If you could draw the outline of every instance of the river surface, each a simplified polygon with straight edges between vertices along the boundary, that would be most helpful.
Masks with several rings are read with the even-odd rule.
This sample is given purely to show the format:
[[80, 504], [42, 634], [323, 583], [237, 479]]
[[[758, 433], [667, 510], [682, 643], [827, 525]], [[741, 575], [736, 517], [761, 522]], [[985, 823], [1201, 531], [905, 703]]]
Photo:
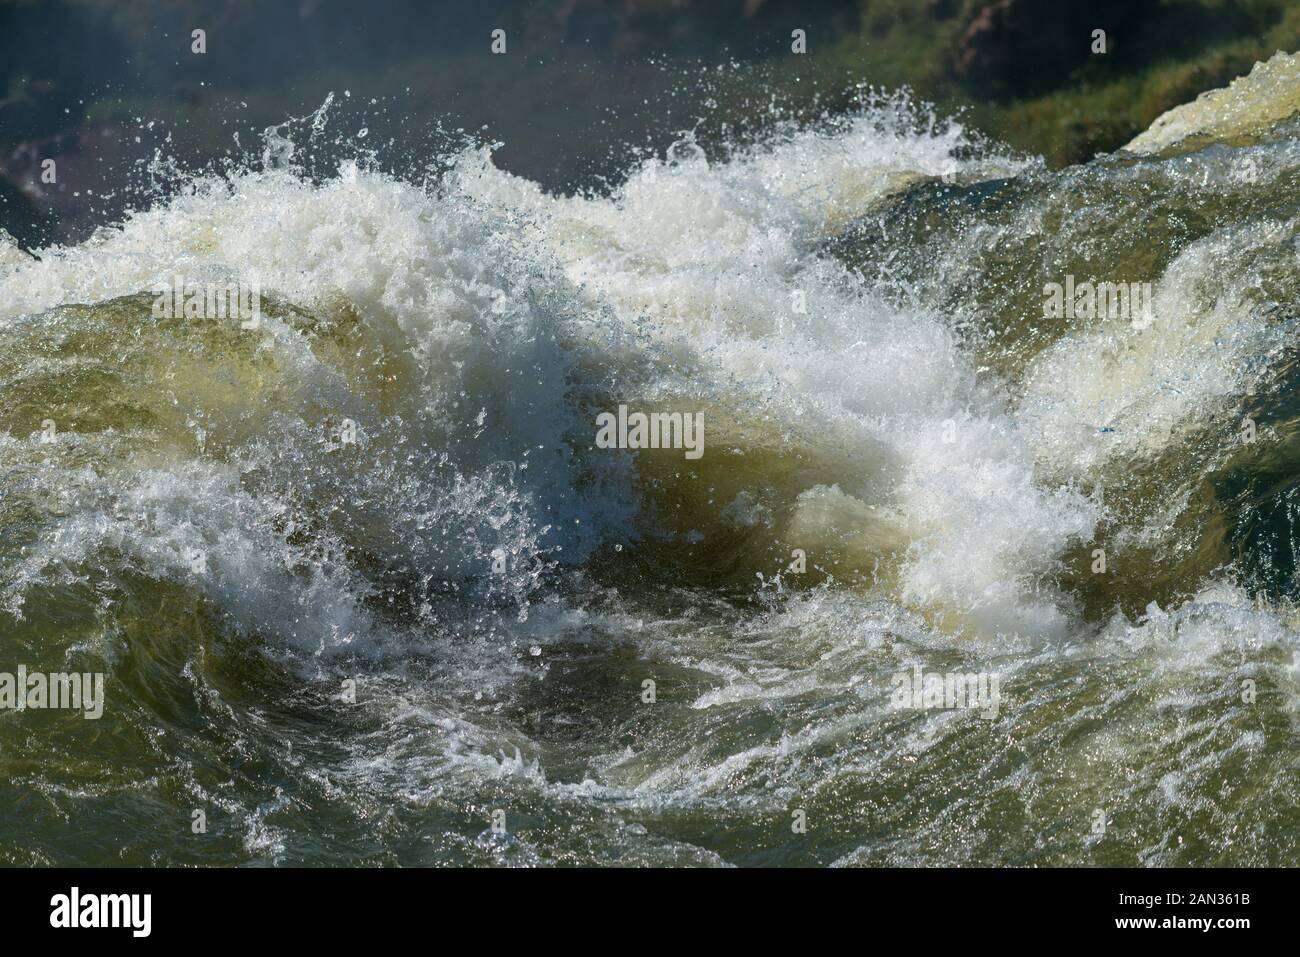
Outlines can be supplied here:
[[[626, 183], [588, 195], [558, 196], [497, 168], [484, 146], [437, 157], [438, 174], [416, 183], [382, 173], [360, 153], [323, 177], [302, 172], [311, 122], [268, 132], [265, 162], [198, 178], [84, 243], [27, 254], [0, 243], [0, 670], [104, 673], [104, 711], [0, 710], [0, 861], [60, 865], [1300, 865], [1300, 618], [1295, 609], [1300, 461], [1300, 129], [1291, 121], [1258, 136], [1153, 156], [1111, 155], [1059, 171], [981, 140], [897, 96], [881, 96], [850, 114], [708, 154], [688, 134], [657, 159], [629, 158]], [[701, 416], [704, 450], [602, 448], [596, 419], [620, 407]], [[257, 288], [260, 322], [157, 315], [158, 287], [179, 283]], [[1045, 317], [1049, 283], [1149, 283], [1142, 314]], [[978, 675], [981, 707], [952, 707], [898, 690], [917, 676]]]

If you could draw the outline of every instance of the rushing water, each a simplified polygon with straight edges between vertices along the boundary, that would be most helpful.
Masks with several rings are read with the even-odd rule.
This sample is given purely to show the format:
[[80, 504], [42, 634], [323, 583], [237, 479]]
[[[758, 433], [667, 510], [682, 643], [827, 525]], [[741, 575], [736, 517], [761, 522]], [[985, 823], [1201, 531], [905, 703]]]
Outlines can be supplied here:
[[[688, 136], [607, 194], [559, 198], [494, 167], [484, 148], [438, 158], [445, 174], [412, 184], [351, 161], [326, 178], [302, 174], [284, 131], [269, 134], [266, 166], [203, 179], [79, 245], [27, 254], [0, 244], [0, 668], [106, 673], [103, 718], [52, 710], [0, 711], [0, 857], [23, 864], [1120, 864], [1125, 865], [1300, 864], [1300, 615], [1295, 614], [1300, 428], [1294, 325], [1300, 317], [1300, 133], [1293, 122], [1247, 140], [1147, 158], [1118, 154], [1058, 172], [1001, 151], [890, 97], [845, 118], [710, 156]], [[596, 416], [619, 407], [702, 414], [705, 453], [598, 448]], [[179, 275], [195, 283], [257, 284], [262, 324], [154, 316], [155, 288]], [[1045, 283], [1150, 282], [1150, 320], [1043, 318]], [[993, 711], [894, 708], [895, 676], [916, 669], [997, 679]]]

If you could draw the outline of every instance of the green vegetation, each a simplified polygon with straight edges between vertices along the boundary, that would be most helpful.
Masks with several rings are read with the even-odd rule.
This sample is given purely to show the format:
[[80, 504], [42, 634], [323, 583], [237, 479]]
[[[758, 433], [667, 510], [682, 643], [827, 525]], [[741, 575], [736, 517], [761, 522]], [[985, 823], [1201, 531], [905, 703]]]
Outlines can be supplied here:
[[[906, 85], [948, 111], [964, 108], [970, 124], [1018, 148], [1041, 154], [1053, 165], [1071, 164], [1123, 145], [1165, 111], [1250, 71], [1253, 65], [1277, 52], [1300, 50], [1300, 5], [1290, 0], [1184, 0], [1141, 3], [1039, 4], [1044, 10], [1013, 2], [893, 0], [867, 1], [859, 27], [810, 60], [821, 83], [853, 79], [887, 87]], [[982, 43], [972, 38], [972, 26], [983, 11], [1003, 7], [1008, 14], [990, 26]], [[1108, 53], [1091, 54], [1091, 35], [1094, 28], [1107, 30]]]
[[[122, 171], [159, 150], [185, 167], [203, 166], [238, 151], [258, 151], [263, 129], [315, 110], [333, 91], [330, 138], [368, 129], [370, 143], [403, 175], [423, 176], [439, 131], [467, 130], [502, 143], [495, 162], [554, 190], [597, 188], [628, 168], [628, 147], [661, 152], [686, 129], [710, 152], [781, 115], [804, 119], [848, 108], [866, 86], [888, 91], [902, 87], [995, 139], [1061, 167], [1119, 148], [1162, 113], [1246, 72], [1279, 50], [1300, 50], [1300, 0], [832, 0], [596, 0], [573, 5], [505, 0], [448, 6], [433, 17], [418, 0], [373, 0], [371, 15], [360, 22], [346, 0], [249, 6], [236, 0], [141, 1], [127, 6], [105, 0], [0, 1], [0, 225], [30, 244], [79, 235], [131, 202]], [[101, 204], [95, 206], [40, 188], [32, 163], [35, 156], [54, 156]], [[491, 55], [488, 33], [497, 23], [509, 26], [509, 55]], [[207, 24], [208, 52], [198, 57], [189, 50], [191, 27]], [[791, 52], [793, 29], [806, 30], [807, 54]], [[1098, 28], [1106, 33], [1106, 53], [1091, 52]], [[325, 148], [315, 159], [324, 171], [334, 159]]]

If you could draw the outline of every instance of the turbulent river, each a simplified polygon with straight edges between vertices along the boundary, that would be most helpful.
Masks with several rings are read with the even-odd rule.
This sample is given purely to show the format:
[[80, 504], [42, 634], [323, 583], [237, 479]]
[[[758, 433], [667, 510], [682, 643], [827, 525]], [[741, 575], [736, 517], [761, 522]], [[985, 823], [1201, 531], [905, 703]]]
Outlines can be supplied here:
[[[410, 183], [357, 160], [309, 177], [289, 157], [201, 178], [78, 245], [27, 252], [0, 240], [0, 671], [104, 673], [103, 716], [51, 709], [0, 710], [0, 859], [19, 864], [1300, 865], [1300, 614], [1295, 606], [1300, 514], [1300, 125], [1180, 149], [1106, 155], [1060, 171], [985, 142], [897, 97], [878, 97], [851, 115], [709, 154], [688, 136], [602, 194], [558, 196], [495, 167], [486, 147], [440, 157], [441, 174]], [[603, 448], [597, 418], [619, 408], [699, 415], [704, 450]], [[178, 281], [260, 289], [260, 323], [159, 315], [156, 288]], [[1149, 283], [1141, 322], [1104, 311], [1045, 319], [1046, 286]], [[955, 707], [898, 689], [942, 675], [980, 676], [983, 707]]]

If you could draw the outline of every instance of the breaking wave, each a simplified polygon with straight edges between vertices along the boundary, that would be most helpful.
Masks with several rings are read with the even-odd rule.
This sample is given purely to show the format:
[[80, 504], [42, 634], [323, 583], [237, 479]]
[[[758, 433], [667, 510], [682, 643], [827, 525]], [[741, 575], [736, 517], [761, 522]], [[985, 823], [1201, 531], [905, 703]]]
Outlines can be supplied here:
[[[44, 713], [35, 737], [0, 715], [4, 799], [36, 820], [0, 827], [5, 859], [28, 863], [353, 863], [1296, 864], [1297, 823], [1296, 441], [1294, 325], [1300, 315], [1300, 141], [1290, 120], [1247, 140], [1155, 155], [1120, 153], [1060, 171], [1006, 152], [894, 95], [808, 129], [784, 128], [712, 157], [688, 134], [605, 193], [560, 197], [495, 167], [484, 145], [437, 157], [442, 174], [413, 184], [352, 158], [323, 178], [295, 166], [291, 124], [269, 132], [265, 166], [200, 178], [79, 245], [25, 253], [0, 240], [0, 568], [7, 657], [110, 675], [103, 721]], [[619, 406], [702, 414], [705, 453], [598, 448], [596, 417]], [[998, 715], [891, 708], [891, 679], [914, 668], [999, 675]], [[1043, 285], [1066, 280], [1151, 283], [1151, 322], [1043, 319]], [[261, 291], [260, 324], [156, 315], [157, 290], [178, 282], [253, 285]], [[190, 835], [190, 808], [209, 808], [206, 839]]]

